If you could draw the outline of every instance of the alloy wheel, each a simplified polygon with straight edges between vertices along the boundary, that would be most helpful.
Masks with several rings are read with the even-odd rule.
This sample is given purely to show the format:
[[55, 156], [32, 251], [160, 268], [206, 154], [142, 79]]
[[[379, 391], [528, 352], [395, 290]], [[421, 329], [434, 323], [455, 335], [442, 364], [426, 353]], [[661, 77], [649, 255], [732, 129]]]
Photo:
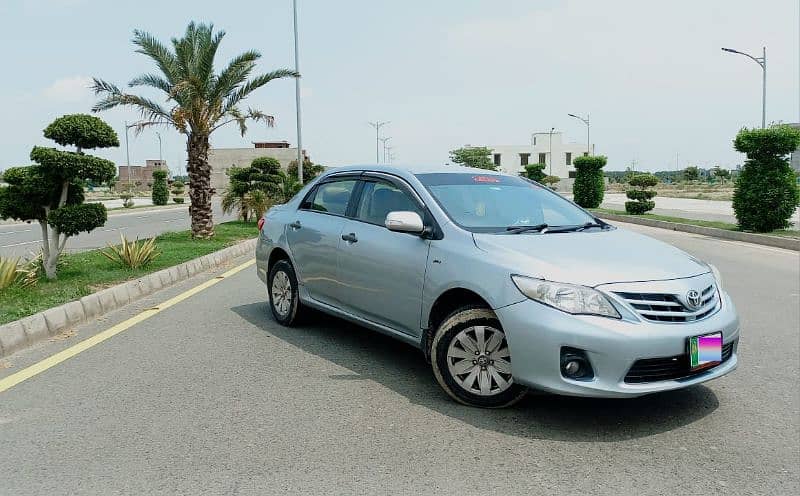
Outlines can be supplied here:
[[501, 330], [488, 326], [472, 326], [461, 331], [452, 339], [447, 351], [447, 366], [455, 382], [468, 392], [482, 396], [492, 396], [506, 391], [513, 383], [511, 368], [510, 354], [505, 335]]
[[291, 282], [288, 275], [282, 271], [275, 272], [272, 282], [272, 301], [275, 311], [282, 317], [287, 316], [291, 308], [292, 300], [292, 289]]

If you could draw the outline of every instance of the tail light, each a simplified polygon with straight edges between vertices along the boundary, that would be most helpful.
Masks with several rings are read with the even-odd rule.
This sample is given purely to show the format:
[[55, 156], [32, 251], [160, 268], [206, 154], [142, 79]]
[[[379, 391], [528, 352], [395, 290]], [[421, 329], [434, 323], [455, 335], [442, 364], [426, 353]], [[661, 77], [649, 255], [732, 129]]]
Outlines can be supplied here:
[[261, 217], [258, 221], [257, 225], [258, 227], [259, 232], [261, 231], [265, 222], [265, 218], [263, 217]]

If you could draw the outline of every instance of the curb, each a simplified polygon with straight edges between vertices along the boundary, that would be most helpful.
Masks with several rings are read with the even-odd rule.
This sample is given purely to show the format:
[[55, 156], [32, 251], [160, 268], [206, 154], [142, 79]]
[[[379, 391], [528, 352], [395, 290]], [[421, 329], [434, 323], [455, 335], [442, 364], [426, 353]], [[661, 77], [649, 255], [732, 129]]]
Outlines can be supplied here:
[[253, 238], [229, 247], [183, 263], [116, 285], [67, 303], [0, 326], [0, 358], [8, 356], [15, 352], [58, 334], [88, 320], [101, 316], [111, 311], [138, 300], [157, 291], [187, 279], [195, 275], [221, 265], [226, 262], [240, 256], [254, 253], [257, 239]]
[[593, 213], [603, 219], [671, 230], [676, 231], [703, 235], [722, 239], [752, 243], [796, 251], [800, 251], [800, 239], [796, 239], [776, 236], [743, 232], [707, 227], [629, 216], [601, 213]]

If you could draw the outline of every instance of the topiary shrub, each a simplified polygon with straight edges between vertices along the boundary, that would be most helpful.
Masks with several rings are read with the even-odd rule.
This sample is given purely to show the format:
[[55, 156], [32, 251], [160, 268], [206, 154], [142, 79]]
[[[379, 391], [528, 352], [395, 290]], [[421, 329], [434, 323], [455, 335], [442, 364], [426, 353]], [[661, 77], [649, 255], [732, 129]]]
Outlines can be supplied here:
[[547, 175], [543, 172], [547, 164], [541, 164], [537, 163], [535, 164], [528, 164], [524, 166], [525, 171], [521, 173], [521, 175], [531, 180], [541, 183]]
[[153, 182], [151, 198], [154, 205], [164, 205], [168, 204], [169, 194], [167, 183], [167, 171], [162, 169], [157, 169], [153, 171]]
[[653, 187], [660, 181], [655, 175], [644, 173], [646, 174], [636, 174], [630, 177], [627, 183], [634, 188], [626, 191], [626, 195], [631, 201], [625, 202], [626, 213], [639, 215], [647, 212], [651, 210], [655, 207], [655, 203], [651, 199], [656, 196], [657, 192], [653, 190], [647, 189]]
[[183, 195], [185, 186], [183, 182], [179, 180], [173, 181], [172, 187], [173, 201], [178, 204], [184, 203], [184, 199]]
[[120, 197], [122, 201], [122, 206], [125, 208], [131, 208], [133, 207], [135, 203], [133, 199], [133, 195], [130, 193], [121, 193]]
[[574, 202], [585, 208], [597, 208], [602, 202], [604, 194], [604, 175], [602, 169], [606, 164], [608, 159], [604, 156], [582, 156], [577, 158], [572, 162], [576, 170], [576, 176], [573, 186]]
[[733, 201], [733, 206], [740, 229], [764, 232], [790, 227], [789, 219], [800, 202], [796, 173], [792, 169], [786, 156], [800, 146], [800, 130], [784, 125], [763, 129], [741, 129], [734, 141], [734, 149], [747, 155], [747, 159], [736, 180]]

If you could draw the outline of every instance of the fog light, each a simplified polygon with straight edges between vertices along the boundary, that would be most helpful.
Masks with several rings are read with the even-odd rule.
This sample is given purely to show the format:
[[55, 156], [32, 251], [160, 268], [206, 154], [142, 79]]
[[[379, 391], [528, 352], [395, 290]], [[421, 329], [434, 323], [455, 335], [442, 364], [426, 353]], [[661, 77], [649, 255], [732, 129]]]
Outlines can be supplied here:
[[565, 347], [561, 349], [561, 372], [564, 377], [575, 380], [589, 380], [594, 377], [594, 373], [588, 357], [584, 351], [576, 348]]

